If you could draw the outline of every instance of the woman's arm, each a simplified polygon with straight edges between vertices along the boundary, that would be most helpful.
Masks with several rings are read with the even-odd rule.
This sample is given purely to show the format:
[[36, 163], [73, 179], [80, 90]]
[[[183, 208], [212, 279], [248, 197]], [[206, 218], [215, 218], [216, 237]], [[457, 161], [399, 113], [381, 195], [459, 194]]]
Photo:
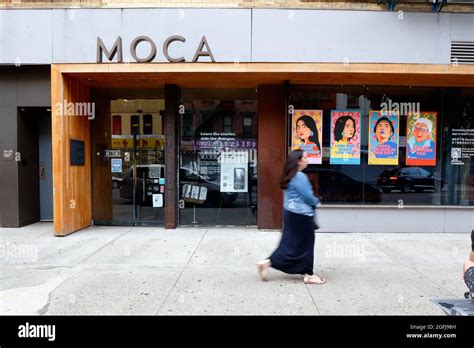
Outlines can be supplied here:
[[308, 178], [305, 174], [302, 173], [302, 175], [297, 175], [295, 182], [295, 187], [298, 192], [301, 196], [304, 202], [309, 205], [315, 208], [320, 204], [320, 199], [314, 196], [312, 187]]

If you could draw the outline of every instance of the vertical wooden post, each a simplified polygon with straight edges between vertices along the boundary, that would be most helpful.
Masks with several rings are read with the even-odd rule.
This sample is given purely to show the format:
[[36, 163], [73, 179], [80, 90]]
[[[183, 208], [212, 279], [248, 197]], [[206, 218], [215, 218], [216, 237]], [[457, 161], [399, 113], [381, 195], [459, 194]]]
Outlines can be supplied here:
[[[88, 226], [91, 222], [91, 175], [90, 152], [90, 122], [87, 116], [76, 114], [76, 105], [89, 102], [89, 88], [71, 78], [62, 74], [58, 68], [52, 65], [51, 72], [52, 96], [52, 143], [53, 165], [53, 202], [55, 235], [63, 236]], [[70, 155], [70, 139], [84, 141], [84, 165], [71, 166]]]
[[178, 195], [179, 189], [178, 185], [179, 165], [179, 109], [179, 88], [175, 85], [165, 85], [165, 116], [164, 120], [165, 128], [165, 188], [165, 228], [169, 229], [173, 229], [177, 227], [178, 217]]
[[285, 132], [286, 128], [285, 89], [285, 85], [260, 85], [258, 88], [258, 198], [258, 229], [279, 229], [282, 225], [282, 216], [283, 194], [279, 186], [280, 177], [283, 169], [286, 158], [286, 139]]

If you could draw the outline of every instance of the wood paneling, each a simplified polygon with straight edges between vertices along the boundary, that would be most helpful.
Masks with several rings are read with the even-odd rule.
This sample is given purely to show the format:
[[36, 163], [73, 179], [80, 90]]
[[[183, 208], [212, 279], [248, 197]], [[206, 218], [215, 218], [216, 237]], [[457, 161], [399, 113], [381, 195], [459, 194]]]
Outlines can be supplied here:
[[282, 224], [283, 192], [278, 185], [286, 158], [285, 134], [286, 130], [285, 89], [283, 85], [271, 86], [262, 85], [258, 87], [258, 222], [258, 228], [263, 229], [280, 229]]
[[95, 109], [96, 113], [95, 118], [91, 123], [91, 143], [92, 149], [91, 153], [92, 173], [92, 219], [104, 221], [111, 220], [113, 216], [112, 193], [112, 177], [110, 165], [110, 160], [104, 160], [104, 150], [111, 147], [111, 131], [110, 108], [110, 102], [109, 97], [96, 90], [91, 93], [91, 101], [95, 103]]
[[[178, 144], [178, 120], [179, 88], [254, 88], [259, 86], [258, 97], [259, 118], [258, 123], [259, 179], [258, 228], [280, 228], [282, 221], [282, 193], [278, 184], [286, 156], [285, 133], [286, 120], [284, 83], [307, 85], [372, 85], [452, 87], [474, 87], [474, 66], [462, 65], [382, 64], [357, 64], [283, 63], [181, 63], [119, 64], [52, 64], [53, 146], [53, 166], [55, 234], [64, 235], [89, 225], [92, 219], [91, 192], [90, 124], [86, 117], [69, 116], [61, 117], [54, 106], [64, 100], [75, 102], [89, 100], [88, 88], [132, 88], [143, 91], [166, 86], [166, 110], [165, 123], [166, 145], [165, 160], [166, 166], [165, 227], [176, 228], [178, 212], [177, 202]], [[94, 218], [110, 218], [112, 198], [102, 194], [106, 188], [110, 192], [109, 180], [105, 173], [109, 168], [101, 167], [99, 178], [94, 185], [94, 199], [100, 198], [94, 208]], [[85, 167], [69, 166], [69, 138], [85, 140]], [[110, 124], [98, 125], [99, 133], [106, 131], [110, 134]], [[100, 134], [96, 144], [103, 144]], [[101, 110], [96, 117], [101, 117]]]
[[[89, 91], [88, 87], [76, 80], [61, 73], [56, 67], [52, 66], [51, 74], [52, 94], [52, 130], [53, 172], [53, 195], [54, 225], [55, 235], [63, 236], [90, 225], [91, 221], [91, 198], [90, 125], [87, 117], [74, 114], [65, 116], [61, 114], [58, 106], [67, 103], [80, 103], [89, 102]], [[70, 166], [70, 139], [74, 139], [84, 141], [84, 166]]]
[[362, 84], [374, 85], [424, 86], [445, 87], [449, 86], [474, 87], [474, 65], [385, 64], [369, 64], [353, 63], [346, 66], [336, 63], [242, 63], [238, 64], [228, 63], [156, 63], [146, 64], [142, 63], [116, 64], [74, 64], [56, 65], [65, 72], [70, 73], [87, 85], [96, 87], [152, 88], [173, 84], [183, 87], [198, 88], [202, 87], [213, 88], [247, 88], [265, 84], [282, 84], [288, 80], [290, 84], [317, 85], [358, 85]]

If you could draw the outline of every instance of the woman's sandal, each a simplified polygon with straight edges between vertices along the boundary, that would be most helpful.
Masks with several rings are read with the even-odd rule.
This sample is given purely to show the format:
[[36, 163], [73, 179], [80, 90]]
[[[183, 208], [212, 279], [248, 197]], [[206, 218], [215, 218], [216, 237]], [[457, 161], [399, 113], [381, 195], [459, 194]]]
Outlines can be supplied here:
[[307, 284], [316, 284], [321, 285], [326, 283], [326, 280], [323, 278], [319, 277], [315, 275], [304, 275], [304, 283]]
[[267, 268], [269, 268], [270, 260], [268, 259], [264, 260], [257, 263], [258, 270], [262, 281], [266, 281], [267, 279]]

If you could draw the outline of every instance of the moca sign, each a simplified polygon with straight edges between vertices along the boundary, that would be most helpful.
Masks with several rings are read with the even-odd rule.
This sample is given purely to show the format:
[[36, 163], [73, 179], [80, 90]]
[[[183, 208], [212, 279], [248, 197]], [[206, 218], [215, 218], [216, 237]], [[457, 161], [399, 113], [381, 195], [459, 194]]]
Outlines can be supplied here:
[[[155, 58], [157, 54], [157, 46], [149, 36], [138, 36], [130, 43], [130, 52], [134, 60], [139, 63], [152, 62]], [[97, 37], [97, 57], [96, 59], [97, 63], [102, 63], [104, 54], [110, 63], [117, 55], [117, 62], [122, 63], [123, 59], [122, 39], [119, 35], [112, 47], [108, 50], [100, 37]], [[171, 57], [169, 53], [169, 48], [171, 44], [178, 41], [179, 42], [185, 43], [186, 39], [184, 37], [177, 35], [167, 37], [162, 46], [163, 56], [170, 62], [185, 62], [185, 57]], [[205, 36], [203, 36], [198, 45], [192, 60], [192, 62], [197, 62], [200, 57], [209, 57], [213, 63], [215, 60]], [[137, 52], [137, 48], [142, 42], [147, 42], [149, 45], [149, 54], [145, 57], [138, 57]]]

